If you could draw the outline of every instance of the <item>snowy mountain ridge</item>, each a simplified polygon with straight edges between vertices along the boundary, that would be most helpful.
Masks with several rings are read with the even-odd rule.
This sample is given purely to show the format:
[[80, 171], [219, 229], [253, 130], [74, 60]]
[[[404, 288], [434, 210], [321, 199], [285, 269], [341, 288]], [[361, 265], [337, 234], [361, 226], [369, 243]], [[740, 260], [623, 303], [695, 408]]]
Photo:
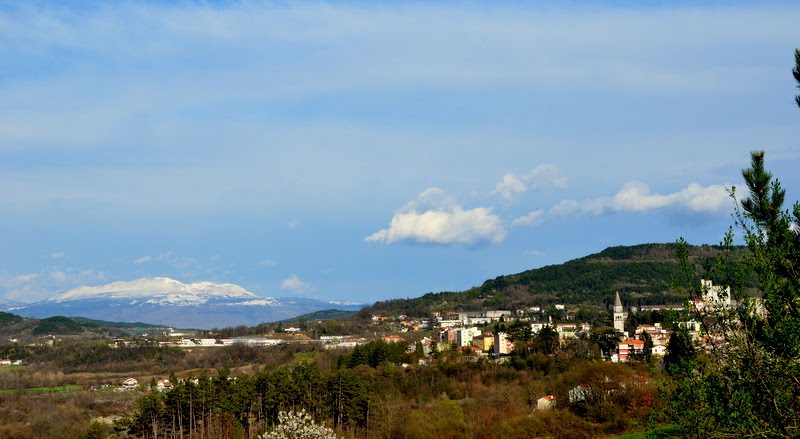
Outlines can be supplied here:
[[82, 286], [54, 295], [44, 301], [47, 302], [59, 302], [92, 299], [146, 299], [147, 303], [169, 304], [176, 305], [183, 304], [187, 305], [205, 303], [210, 299], [228, 299], [273, 300], [269, 298], [262, 298], [237, 285], [226, 283], [215, 283], [206, 281], [187, 284], [165, 277], [155, 277], [138, 279], [131, 281], [119, 281], [104, 285], [94, 286]]
[[166, 277], [136, 279], [132, 281], [119, 281], [104, 285], [78, 287], [52, 296], [40, 302], [24, 304], [0, 304], [0, 308], [25, 316], [41, 318], [57, 315], [85, 317], [102, 320], [129, 322], [143, 322], [177, 327], [207, 329], [243, 325], [255, 325], [265, 322], [288, 319], [302, 314], [326, 309], [357, 310], [361, 308], [361, 304], [317, 300], [303, 297], [288, 297], [276, 298], [259, 296], [239, 286], [227, 283], [199, 282], [186, 284]]

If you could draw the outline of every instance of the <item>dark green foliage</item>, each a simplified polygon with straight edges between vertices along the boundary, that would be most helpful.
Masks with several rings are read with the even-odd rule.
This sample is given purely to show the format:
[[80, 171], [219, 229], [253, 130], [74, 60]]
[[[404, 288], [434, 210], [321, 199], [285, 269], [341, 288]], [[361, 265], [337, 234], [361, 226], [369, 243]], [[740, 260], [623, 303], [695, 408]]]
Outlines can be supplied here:
[[648, 363], [650, 362], [652, 354], [652, 349], [654, 345], [652, 338], [646, 331], [642, 333], [642, 339], [644, 342], [642, 356], [642, 360]]
[[[614, 291], [619, 291], [625, 300], [635, 301], [635, 305], [668, 304], [682, 303], [687, 297], [684, 293], [673, 288], [674, 281], [683, 277], [679, 260], [675, 254], [676, 244], [640, 244], [642, 245], [610, 247], [598, 253], [557, 265], [553, 265], [488, 280], [481, 286], [462, 292], [429, 293], [414, 299], [399, 299], [379, 302], [357, 313], [365, 319], [372, 313], [405, 314], [415, 316], [429, 316], [432, 311], [446, 311], [492, 309], [520, 309], [530, 305], [548, 306], [557, 303], [594, 305], [608, 302]], [[698, 272], [723, 250], [720, 246], [689, 246], [688, 257], [692, 268]], [[754, 279], [748, 278], [749, 286], [754, 286]], [[742, 253], [743, 249], [739, 248], [737, 252]]]
[[162, 328], [162, 326], [138, 322], [131, 323], [127, 322], [116, 322], [93, 319], [77, 316], [79, 317], [69, 317], [75, 322], [87, 328], [107, 328], [130, 329], [143, 329]]
[[332, 309], [327, 309], [305, 314], [289, 319], [281, 321], [284, 323], [293, 324], [302, 321], [331, 320], [345, 319], [355, 314], [357, 311], [351, 311]]
[[32, 332], [33, 335], [41, 335], [46, 334], [57, 335], [78, 334], [83, 331], [83, 327], [70, 318], [62, 316], [55, 316], [40, 320]]
[[406, 352], [408, 344], [404, 342], [396, 343], [388, 343], [381, 340], [376, 340], [363, 345], [356, 346], [350, 355], [341, 357], [338, 364], [342, 367], [352, 368], [361, 365], [367, 365], [373, 367], [377, 367], [385, 363], [389, 362], [397, 364], [404, 362], [410, 361]]
[[611, 355], [611, 353], [615, 351], [619, 343], [622, 339], [623, 335], [613, 327], [607, 326], [592, 328], [590, 339], [598, 345], [603, 355], [607, 357]]
[[685, 329], [677, 329], [672, 332], [669, 339], [667, 347], [667, 353], [664, 358], [664, 368], [666, 372], [672, 375], [688, 375], [694, 368], [697, 355], [691, 337]]
[[0, 312], [0, 327], [12, 325], [20, 322], [24, 319], [17, 315], [5, 312]]
[[104, 343], [70, 343], [59, 345], [53, 348], [30, 348], [27, 353], [27, 361], [35, 363], [46, 363], [51, 362], [61, 368], [66, 372], [105, 371], [125, 371], [148, 364], [153, 365], [172, 365], [185, 356], [185, 352], [179, 348], [156, 346], [124, 347], [113, 348]]
[[[795, 49], [795, 63], [796, 61], [795, 67], [792, 72], [795, 80], [798, 84], [797, 87], [800, 88], [800, 49]], [[799, 108], [800, 106], [800, 95], [795, 95], [795, 101]]]
[[536, 345], [535, 350], [546, 355], [554, 354], [559, 349], [559, 335], [553, 327], [546, 326], [540, 330], [535, 339]]
[[253, 375], [242, 375], [233, 379], [227, 369], [221, 369], [215, 377], [200, 376], [195, 383], [188, 381], [176, 381], [172, 390], [162, 394], [154, 392], [140, 399], [134, 410], [117, 425], [132, 435], [150, 438], [170, 433], [187, 435], [191, 432], [199, 433], [204, 431], [214, 437], [209, 430], [227, 415], [228, 430], [251, 431], [261, 425], [271, 425], [277, 422], [279, 411], [303, 408], [316, 418], [330, 418], [338, 428], [362, 426], [366, 424], [369, 395], [363, 378], [349, 370], [322, 373], [315, 365], [302, 363], [290, 369], [282, 368], [261, 371]]

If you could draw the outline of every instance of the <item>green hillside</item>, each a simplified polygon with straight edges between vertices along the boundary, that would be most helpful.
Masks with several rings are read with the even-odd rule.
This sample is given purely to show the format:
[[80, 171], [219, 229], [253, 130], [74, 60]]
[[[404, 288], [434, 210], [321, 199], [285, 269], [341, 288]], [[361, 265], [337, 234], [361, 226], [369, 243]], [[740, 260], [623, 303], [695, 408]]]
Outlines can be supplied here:
[[305, 314], [281, 321], [282, 323], [287, 324], [297, 323], [303, 321], [332, 320], [345, 319], [355, 314], [357, 311], [351, 311], [332, 309], [327, 309]]
[[[429, 293], [419, 298], [382, 301], [363, 311], [362, 314], [375, 312], [402, 313], [413, 315], [422, 315], [435, 311], [449, 311], [491, 309], [517, 309], [531, 305], [546, 306], [558, 303], [575, 305], [582, 304], [603, 306], [611, 299], [614, 292], [619, 291], [624, 301], [632, 305], [679, 303], [686, 298], [672, 287], [681, 275], [675, 244], [640, 244], [640, 245], [610, 247], [600, 252], [560, 264], [547, 266], [514, 274], [501, 276], [485, 282], [480, 286], [461, 292]], [[720, 247], [704, 245], [689, 247], [689, 259], [698, 277], [705, 266], [720, 252]]]

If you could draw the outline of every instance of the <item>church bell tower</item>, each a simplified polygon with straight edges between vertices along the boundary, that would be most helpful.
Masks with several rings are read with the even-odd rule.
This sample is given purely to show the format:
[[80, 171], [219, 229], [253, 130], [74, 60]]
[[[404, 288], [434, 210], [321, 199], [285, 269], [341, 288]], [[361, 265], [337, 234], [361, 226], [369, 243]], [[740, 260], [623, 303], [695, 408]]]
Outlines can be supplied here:
[[623, 309], [623, 308], [619, 294], [617, 290], [613, 309], [613, 324], [615, 329], [621, 333], [625, 334], [624, 327], [625, 321], [627, 316]]

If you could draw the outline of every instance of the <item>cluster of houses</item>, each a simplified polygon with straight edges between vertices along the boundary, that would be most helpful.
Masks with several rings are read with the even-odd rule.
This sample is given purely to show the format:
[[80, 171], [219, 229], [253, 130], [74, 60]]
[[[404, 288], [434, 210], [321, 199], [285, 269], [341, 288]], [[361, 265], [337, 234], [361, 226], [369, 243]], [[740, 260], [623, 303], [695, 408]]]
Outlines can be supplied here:
[[[139, 385], [139, 381], [135, 378], [130, 377], [124, 380], [119, 388], [122, 390], [136, 390]], [[155, 387], [152, 390], [160, 392], [163, 392], [171, 390], [173, 386], [168, 379], [161, 379], [156, 381]]]
[[[480, 354], [506, 355], [513, 351], [514, 346], [506, 333], [483, 331], [478, 327], [501, 321], [509, 321], [519, 317], [506, 310], [492, 310], [441, 314], [434, 314], [434, 321], [409, 321], [405, 315], [399, 317], [404, 328], [433, 327], [438, 328], [435, 338], [437, 350], [447, 349], [451, 347], [460, 350], [470, 350]], [[654, 357], [665, 356], [671, 331], [657, 323], [651, 325], [641, 324], [630, 333], [625, 330], [625, 324], [628, 314], [622, 305], [619, 293], [616, 293], [612, 313], [613, 327], [624, 336], [610, 356], [611, 362], [627, 362], [644, 353], [646, 333], [651, 340], [650, 355]], [[723, 307], [732, 307], [737, 305], [731, 298], [730, 289], [714, 285], [710, 280], [702, 280], [702, 296], [694, 300], [692, 304], [696, 313]], [[590, 323], [555, 323], [547, 322], [530, 322], [531, 333], [538, 334], [545, 326], [555, 330], [561, 343], [566, 343], [571, 339], [587, 335], [593, 329]], [[699, 322], [692, 320], [681, 323], [698, 343], [704, 343]], [[426, 337], [421, 342], [424, 352], [428, 354], [434, 341]], [[389, 320], [385, 316], [375, 315], [372, 320], [380, 323]], [[541, 312], [541, 307], [531, 307], [527, 313]], [[564, 310], [564, 305], [556, 305], [556, 309]], [[383, 337], [385, 341], [393, 341], [389, 338], [400, 336]], [[416, 346], [409, 346], [410, 351]]]

